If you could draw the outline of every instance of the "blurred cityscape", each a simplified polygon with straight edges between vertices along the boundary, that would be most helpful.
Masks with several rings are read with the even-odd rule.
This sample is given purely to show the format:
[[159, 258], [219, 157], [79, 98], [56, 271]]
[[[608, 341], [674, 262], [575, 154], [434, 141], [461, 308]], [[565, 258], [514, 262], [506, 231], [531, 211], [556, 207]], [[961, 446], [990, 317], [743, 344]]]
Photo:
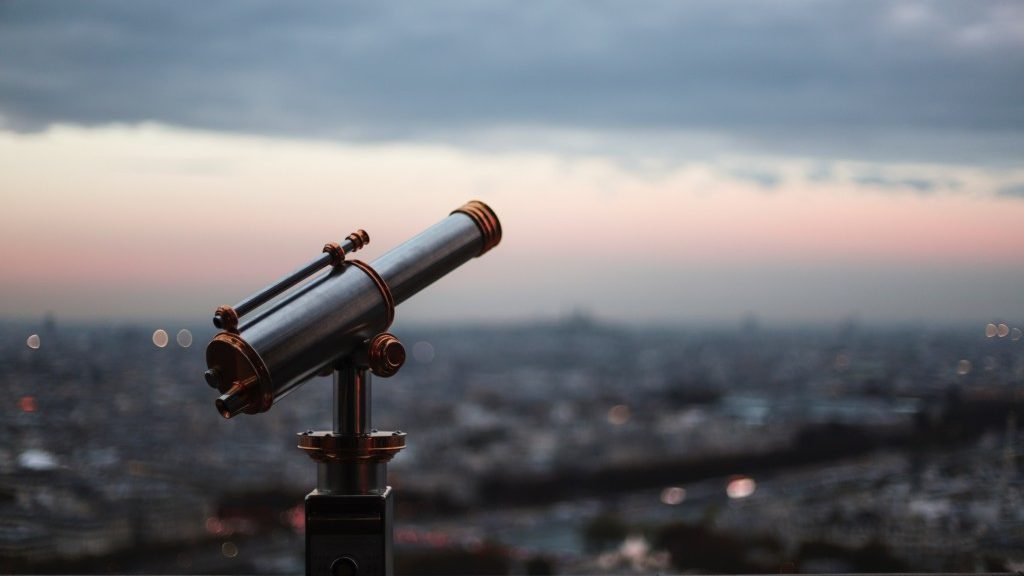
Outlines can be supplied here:
[[[1020, 448], [1024, 443], [1024, 343], [1020, 327], [997, 321], [963, 329], [860, 326], [855, 320], [831, 327], [784, 328], [760, 326], [754, 317], [730, 326], [682, 329], [609, 325], [579, 314], [556, 322], [497, 327], [396, 327], [410, 358], [395, 378], [374, 381], [374, 426], [408, 432], [408, 447], [390, 464], [389, 479], [397, 491], [396, 544], [397, 573], [562, 573], [972, 571], [1024, 570], [1024, 516]], [[330, 379], [311, 380], [265, 414], [223, 420], [212, 406], [216, 394], [203, 382], [204, 347], [214, 331], [193, 326], [71, 325], [50, 317], [35, 323], [0, 323], [0, 573], [300, 573], [303, 569], [303, 497], [315, 486], [315, 465], [295, 447], [297, 431], [330, 428]]]

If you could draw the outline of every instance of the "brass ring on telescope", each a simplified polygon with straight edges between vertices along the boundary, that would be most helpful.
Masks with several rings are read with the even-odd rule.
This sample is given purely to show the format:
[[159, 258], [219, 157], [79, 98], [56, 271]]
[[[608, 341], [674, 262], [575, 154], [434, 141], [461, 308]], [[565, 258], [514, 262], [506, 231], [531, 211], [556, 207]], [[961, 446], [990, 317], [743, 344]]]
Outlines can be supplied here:
[[323, 253], [326, 253], [330, 255], [330, 265], [333, 267], [337, 267], [343, 264], [345, 260], [345, 253], [339, 244], [334, 242], [329, 242], [323, 246]]
[[482, 202], [475, 200], [468, 202], [450, 214], [461, 213], [470, 217], [480, 230], [483, 236], [483, 246], [478, 256], [482, 255], [498, 244], [502, 236], [502, 231], [500, 223], [496, 215], [491, 208]]
[[387, 329], [392, 323], [394, 319], [396, 306], [394, 298], [387, 284], [383, 279], [371, 266], [360, 260], [350, 260], [348, 263], [355, 266], [363, 271], [376, 285], [384, 300], [386, 308], [387, 319], [382, 331]]

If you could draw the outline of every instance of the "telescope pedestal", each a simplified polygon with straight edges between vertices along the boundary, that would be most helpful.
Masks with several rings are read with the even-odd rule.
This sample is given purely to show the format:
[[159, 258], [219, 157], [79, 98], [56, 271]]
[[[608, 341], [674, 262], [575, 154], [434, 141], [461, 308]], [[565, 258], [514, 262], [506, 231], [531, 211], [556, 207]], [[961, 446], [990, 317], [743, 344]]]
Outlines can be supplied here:
[[[393, 490], [387, 484], [387, 462], [405, 446], [405, 434], [399, 431], [378, 431], [370, 427], [371, 381], [368, 366], [380, 367], [373, 354], [365, 355], [360, 353], [348, 358], [334, 368], [334, 423], [332, 431], [308, 431], [299, 434], [299, 447], [318, 462], [317, 488], [305, 498], [306, 576], [391, 576], [393, 572]], [[387, 333], [372, 340], [369, 349], [384, 336], [390, 339], [392, 364], [399, 366], [404, 362], [404, 350], [399, 354], [400, 343]], [[396, 366], [392, 371], [378, 370], [389, 376], [398, 370]]]
[[381, 494], [349, 495], [325, 494], [316, 489], [307, 496], [305, 502], [306, 526], [306, 576], [392, 575], [393, 571], [392, 535], [393, 531], [393, 489], [386, 487]]

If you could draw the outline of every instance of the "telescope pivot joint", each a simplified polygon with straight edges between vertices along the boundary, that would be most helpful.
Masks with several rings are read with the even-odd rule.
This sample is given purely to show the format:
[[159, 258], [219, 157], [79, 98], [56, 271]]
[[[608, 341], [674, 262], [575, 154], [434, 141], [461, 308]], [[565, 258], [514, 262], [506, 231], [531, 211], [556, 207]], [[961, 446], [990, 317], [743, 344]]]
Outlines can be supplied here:
[[384, 378], [394, 376], [404, 364], [406, 357], [406, 352], [404, 346], [392, 333], [384, 332], [372, 338], [358, 348], [353, 357], [353, 363], [365, 366], [375, 375]]
[[379, 431], [370, 426], [371, 408], [370, 373], [382, 377], [389, 377], [395, 374], [405, 362], [406, 354], [403, 344], [392, 334], [384, 332], [363, 342], [350, 354], [334, 365], [335, 381], [335, 425], [332, 431], [307, 431], [299, 433], [298, 447], [317, 462], [350, 465], [372, 462], [384, 464], [405, 446], [405, 433], [398, 431]]

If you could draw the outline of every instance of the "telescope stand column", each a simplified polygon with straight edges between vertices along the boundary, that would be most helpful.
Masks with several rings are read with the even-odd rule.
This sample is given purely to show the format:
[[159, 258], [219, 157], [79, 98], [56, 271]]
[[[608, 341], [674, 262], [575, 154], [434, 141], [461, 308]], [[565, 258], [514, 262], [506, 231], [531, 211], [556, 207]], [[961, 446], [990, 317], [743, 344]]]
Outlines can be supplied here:
[[367, 368], [347, 361], [335, 367], [334, 376], [335, 405], [333, 430], [299, 434], [299, 446], [318, 462], [317, 489], [306, 496], [306, 576], [393, 575], [392, 537], [393, 531], [393, 491], [386, 481], [387, 462], [405, 445], [405, 434], [400, 432], [381, 432], [370, 428], [371, 380]]

